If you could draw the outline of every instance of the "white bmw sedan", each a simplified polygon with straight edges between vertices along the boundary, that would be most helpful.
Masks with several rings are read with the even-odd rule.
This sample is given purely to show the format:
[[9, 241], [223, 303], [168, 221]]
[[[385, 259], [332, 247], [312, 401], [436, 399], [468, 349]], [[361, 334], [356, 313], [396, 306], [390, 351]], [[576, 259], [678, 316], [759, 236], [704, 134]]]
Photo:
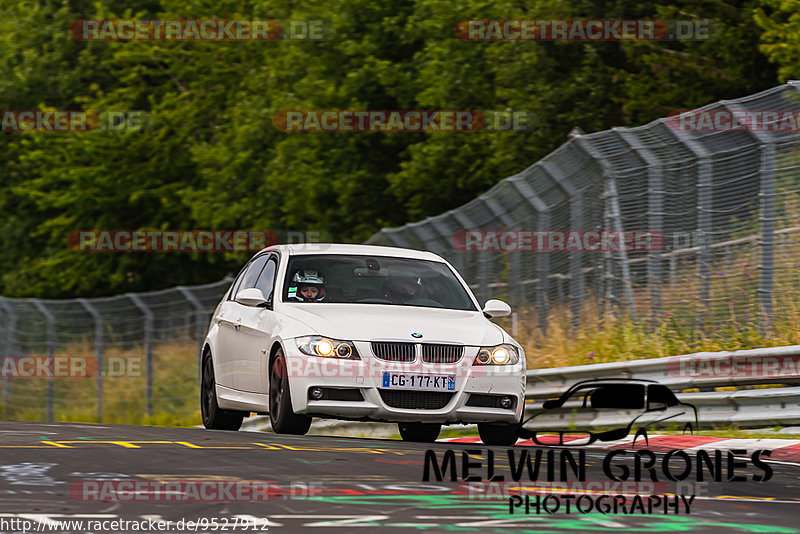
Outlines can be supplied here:
[[524, 403], [526, 357], [520, 344], [487, 318], [508, 316], [511, 307], [499, 300], [490, 300], [481, 308], [462, 277], [443, 259], [433, 253], [379, 246], [314, 244], [275, 246], [259, 252], [245, 265], [214, 312], [201, 353], [201, 408], [205, 428], [238, 430], [249, 413], [269, 414], [274, 432], [305, 435], [313, 417], [398, 423], [404, 440], [433, 442], [444, 424], [476, 423], [483, 443], [509, 446], [517, 441]]

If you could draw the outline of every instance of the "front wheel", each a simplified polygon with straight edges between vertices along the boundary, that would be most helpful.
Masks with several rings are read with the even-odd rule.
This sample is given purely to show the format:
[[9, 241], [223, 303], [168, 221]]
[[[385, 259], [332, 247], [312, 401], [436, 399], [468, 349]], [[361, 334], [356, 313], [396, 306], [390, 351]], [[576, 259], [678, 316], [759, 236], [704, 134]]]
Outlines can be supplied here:
[[270, 405], [269, 415], [273, 431], [280, 434], [305, 435], [308, 431], [312, 421], [311, 417], [294, 413], [291, 403], [290, 392], [290, 387], [285, 357], [279, 348], [271, 366], [269, 387], [270, 391], [269, 399]]
[[241, 427], [244, 416], [235, 412], [229, 412], [219, 408], [216, 395], [215, 380], [212, 357], [210, 353], [206, 353], [203, 360], [200, 401], [203, 425], [208, 429], [237, 431]]
[[434, 443], [438, 437], [441, 430], [441, 424], [427, 423], [399, 423], [398, 426], [400, 435], [404, 441], [410, 441], [428, 443]]
[[478, 423], [478, 430], [481, 440], [485, 445], [506, 446], [510, 446], [515, 444], [519, 437], [519, 433], [520, 425], [516, 424], [498, 424]]

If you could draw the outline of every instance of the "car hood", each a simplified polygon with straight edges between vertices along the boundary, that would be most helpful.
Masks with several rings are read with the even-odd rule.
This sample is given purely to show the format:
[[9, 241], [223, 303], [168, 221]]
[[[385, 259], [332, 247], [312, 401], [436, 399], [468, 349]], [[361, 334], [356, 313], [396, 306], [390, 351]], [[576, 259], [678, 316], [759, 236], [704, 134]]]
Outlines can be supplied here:
[[[504, 342], [503, 331], [484, 317], [481, 312], [417, 307], [373, 304], [336, 304], [330, 303], [304, 304], [284, 303], [281, 310], [282, 314], [301, 322], [311, 328], [308, 334], [317, 334], [339, 339], [355, 341], [388, 340], [402, 341], [462, 343], [466, 345], [479, 346], [496, 345]], [[412, 332], [422, 334], [421, 338], [411, 337]]]

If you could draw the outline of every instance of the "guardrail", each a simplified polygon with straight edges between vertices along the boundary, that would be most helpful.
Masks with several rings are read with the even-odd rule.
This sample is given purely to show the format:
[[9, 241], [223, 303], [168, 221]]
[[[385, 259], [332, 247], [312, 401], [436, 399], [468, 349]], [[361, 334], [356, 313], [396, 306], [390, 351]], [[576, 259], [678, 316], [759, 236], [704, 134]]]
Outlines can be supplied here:
[[[705, 352], [661, 358], [532, 370], [527, 371], [526, 412], [528, 416], [543, 410], [542, 403], [545, 399], [558, 397], [574, 384], [580, 381], [619, 378], [652, 380], [673, 390], [680, 401], [696, 406], [700, 427], [710, 427], [734, 425], [741, 427], [780, 425], [800, 423], [800, 386], [800, 373], [800, 345], [780, 347], [718, 352]], [[744, 386], [769, 386], [764, 388], [720, 391], [682, 392], [686, 390]], [[569, 429], [573, 423], [569, 420], [555, 420], [547, 418], [548, 429]]]

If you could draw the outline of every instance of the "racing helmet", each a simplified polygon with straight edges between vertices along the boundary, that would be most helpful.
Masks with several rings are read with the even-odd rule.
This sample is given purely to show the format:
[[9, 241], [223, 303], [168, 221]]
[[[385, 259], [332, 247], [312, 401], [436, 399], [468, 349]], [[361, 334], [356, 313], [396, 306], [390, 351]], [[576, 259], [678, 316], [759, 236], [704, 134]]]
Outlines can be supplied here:
[[[293, 296], [300, 301], [321, 301], [324, 297], [324, 276], [316, 270], [310, 269], [297, 270], [292, 278], [294, 288], [296, 292]], [[310, 298], [304, 297], [301, 292], [301, 288], [312, 287], [319, 289], [316, 297]]]

